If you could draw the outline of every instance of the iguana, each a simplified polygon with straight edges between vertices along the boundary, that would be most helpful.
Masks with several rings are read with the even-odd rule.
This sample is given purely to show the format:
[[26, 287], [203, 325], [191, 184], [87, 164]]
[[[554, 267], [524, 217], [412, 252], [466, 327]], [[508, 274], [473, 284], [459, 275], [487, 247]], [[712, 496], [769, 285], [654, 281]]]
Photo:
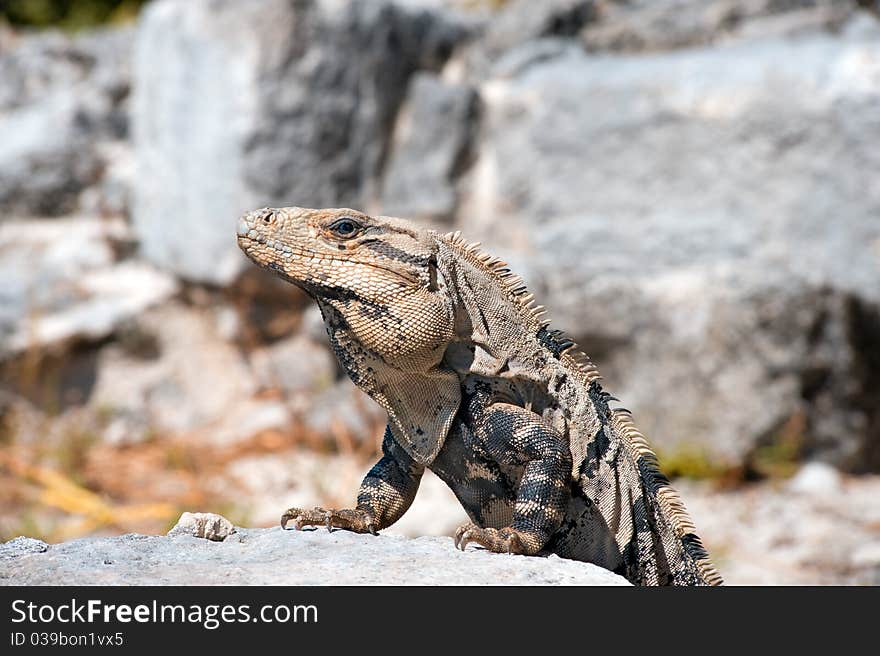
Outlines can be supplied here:
[[466, 242], [458, 233], [442, 234], [402, 219], [370, 216], [353, 209], [262, 208], [242, 215], [237, 226], [238, 245], [252, 261], [305, 290], [319, 305], [333, 349], [351, 379], [389, 414], [380, 458], [361, 483], [355, 509], [287, 509], [281, 525], [322, 525], [373, 534], [400, 519], [413, 501], [426, 466], [451, 488], [472, 521], [458, 528], [453, 541], [462, 551], [472, 542], [492, 551], [531, 555], [547, 553], [598, 564], [639, 585], [701, 585], [722, 583], [679, 497], [659, 469], [657, 460], [625, 409], [611, 409], [612, 398], [601, 386], [597, 370], [571, 339], [551, 328], [521, 280], [502, 262]]

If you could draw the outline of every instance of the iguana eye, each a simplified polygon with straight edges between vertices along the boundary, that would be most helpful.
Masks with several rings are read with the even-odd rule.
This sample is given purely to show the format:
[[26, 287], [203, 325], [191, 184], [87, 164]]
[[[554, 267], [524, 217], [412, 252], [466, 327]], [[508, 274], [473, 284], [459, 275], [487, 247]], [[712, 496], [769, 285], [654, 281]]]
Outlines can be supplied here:
[[357, 221], [349, 217], [344, 217], [337, 220], [328, 226], [328, 230], [336, 236], [345, 239], [353, 237], [361, 231], [362, 227]]

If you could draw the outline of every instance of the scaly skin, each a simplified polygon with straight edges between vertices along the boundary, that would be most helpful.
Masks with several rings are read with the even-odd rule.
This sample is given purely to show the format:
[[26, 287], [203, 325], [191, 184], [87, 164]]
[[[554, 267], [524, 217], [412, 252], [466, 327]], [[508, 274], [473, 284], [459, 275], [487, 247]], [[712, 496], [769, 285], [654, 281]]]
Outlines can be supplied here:
[[681, 501], [658, 468], [653, 454], [625, 411], [611, 409], [594, 368], [568, 337], [550, 329], [522, 283], [498, 260], [484, 254], [455, 235], [441, 235], [400, 219], [373, 217], [351, 209], [289, 208], [264, 208], [244, 215], [238, 226], [238, 244], [251, 260], [306, 290], [319, 304], [333, 349], [352, 380], [389, 413], [382, 457], [363, 480], [355, 509], [290, 508], [281, 521], [298, 529], [311, 525], [374, 533], [396, 522], [413, 502], [424, 468], [431, 468], [453, 491], [472, 520], [455, 531], [454, 543], [462, 549], [473, 543], [495, 552], [531, 555], [550, 552], [566, 557], [597, 563], [643, 585], [720, 584]]

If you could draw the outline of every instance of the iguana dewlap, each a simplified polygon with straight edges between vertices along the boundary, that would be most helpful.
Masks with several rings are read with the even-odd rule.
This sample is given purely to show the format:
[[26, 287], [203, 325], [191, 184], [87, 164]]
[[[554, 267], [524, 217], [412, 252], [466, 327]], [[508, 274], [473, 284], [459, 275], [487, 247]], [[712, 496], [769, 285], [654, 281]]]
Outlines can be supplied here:
[[354, 510], [289, 509], [281, 524], [332, 526], [360, 532], [375, 532], [393, 524], [411, 505], [426, 466], [450, 486], [472, 521], [456, 531], [455, 542], [462, 549], [473, 542], [493, 551], [526, 554], [551, 553], [600, 565], [643, 585], [719, 584], [721, 579], [704, 550], [681, 500], [658, 468], [656, 458], [624, 409], [611, 409], [595, 368], [570, 339], [550, 329], [521, 281], [502, 262], [483, 253], [456, 234], [441, 234], [401, 219], [368, 216], [352, 209], [310, 209], [292, 207], [259, 209], [240, 218], [237, 243], [252, 261], [304, 289], [319, 305], [335, 353], [353, 381], [387, 411], [389, 419], [382, 446], [383, 456], [364, 478]]

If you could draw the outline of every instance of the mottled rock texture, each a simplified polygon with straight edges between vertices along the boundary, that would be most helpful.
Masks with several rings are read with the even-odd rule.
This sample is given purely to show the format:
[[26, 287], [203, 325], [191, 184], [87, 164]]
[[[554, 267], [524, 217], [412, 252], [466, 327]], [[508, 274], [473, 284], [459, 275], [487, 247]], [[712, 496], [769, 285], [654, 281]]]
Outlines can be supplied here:
[[0, 221], [13, 216], [51, 216], [64, 215], [77, 209], [81, 192], [90, 187], [99, 186], [108, 175], [105, 169], [111, 158], [104, 148], [126, 139], [128, 134], [128, 96], [131, 82], [130, 57], [131, 30], [125, 29], [98, 32], [75, 38], [52, 32], [23, 37], [0, 33], [0, 144]]
[[148, 6], [138, 29], [134, 61], [135, 88], [133, 105], [134, 139], [141, 173], [133, 210], [144, 256], [188, 279], [214, 283], [228, 283], [245, 264], [227, 233], [229, 217], [256, 206], [286, 204], [293, 199], [304, 206], [365, 205], [374, 195], [394, 120], [414, 71], [440, 67], [467, 29], [441, 12], [387, 1], [371, 2], [322, 0], [306, 3], [266, 0], [244, 3], [219, 0], [168, 0]]
[[237, 445], [259, 435], [297, 435], [347, 448], [377, 439], [383, 412], [350, 385], [329, 351], [322, 324], [305, 295], [248, 267], [236, 248], [232, 227], [239, 211], [272, 204], [343, 205], [422, 220], [480, 241], [525, 278], [555, 326], [568, 330], [598, 365], [608, 387], [629, 409], [663, 459], [760, 475], [766, 454], [791, 461], [824, 461], [847, 471], [880, 471], [880, 188], [876, 183], [880, 134], [880, 26], [876, 2], [841, 0], [765, 0], [509, 1], [498, 6], [441, 0], [321, 0], [293, 3], [283, 0], [162, 0], [149, 4], [135, 26], [73, 35], [0, 29], [0, 339], [5, 407], [18, 407], [32, 362], [58, 364], [28, 375], [64, 401], [37, 407], [51, 425], [57, 411], [80, 407], [101, 417], [101, 440], [130, 445], [170, 433], [205, 436], [210, 444]]
[[634, 56], [590, 55], [575, 42], [547, 47], [533, 41], [506, 55], [480, 87], [483, 111], [474, 164], [460, 184], [465, 189], [457, 220], [470, 236], [491, 244], [526, 278], [556, 324], [572, 333], [598, 364], [610, 390], [634, 411], [637, 422], [663, 453], [696, 447], [726, 464], [743, 463], [755, 449], [797, 424], [802, 454], [855, 470], [880, 467], [877, 375], [872, 374], [880, 332], [880, 188], [873, 181], [880, 162], [874, 143], [880, 138], [880, 35], [872, 18], [872, 30], [742, 42], [723, 47]]
[[553, 557], [546, 558], [503, 555], [474, 550], [463, 553], [454, 549], [450, 538], [427, 537], [413, 540], [397, 536], [369, 536], [337, 530], [330, 534], [323, 530], [297, 532], [274, 529], [239, 529], [222, 542], [189, 536], [171, 537], [136, 535], [78, 540], [36, 548], [22, 538], [0, 546], [0, 584], [11, 585], [357, 585], [478, 585], [628, 585], [624, 578], [592, 565]]

